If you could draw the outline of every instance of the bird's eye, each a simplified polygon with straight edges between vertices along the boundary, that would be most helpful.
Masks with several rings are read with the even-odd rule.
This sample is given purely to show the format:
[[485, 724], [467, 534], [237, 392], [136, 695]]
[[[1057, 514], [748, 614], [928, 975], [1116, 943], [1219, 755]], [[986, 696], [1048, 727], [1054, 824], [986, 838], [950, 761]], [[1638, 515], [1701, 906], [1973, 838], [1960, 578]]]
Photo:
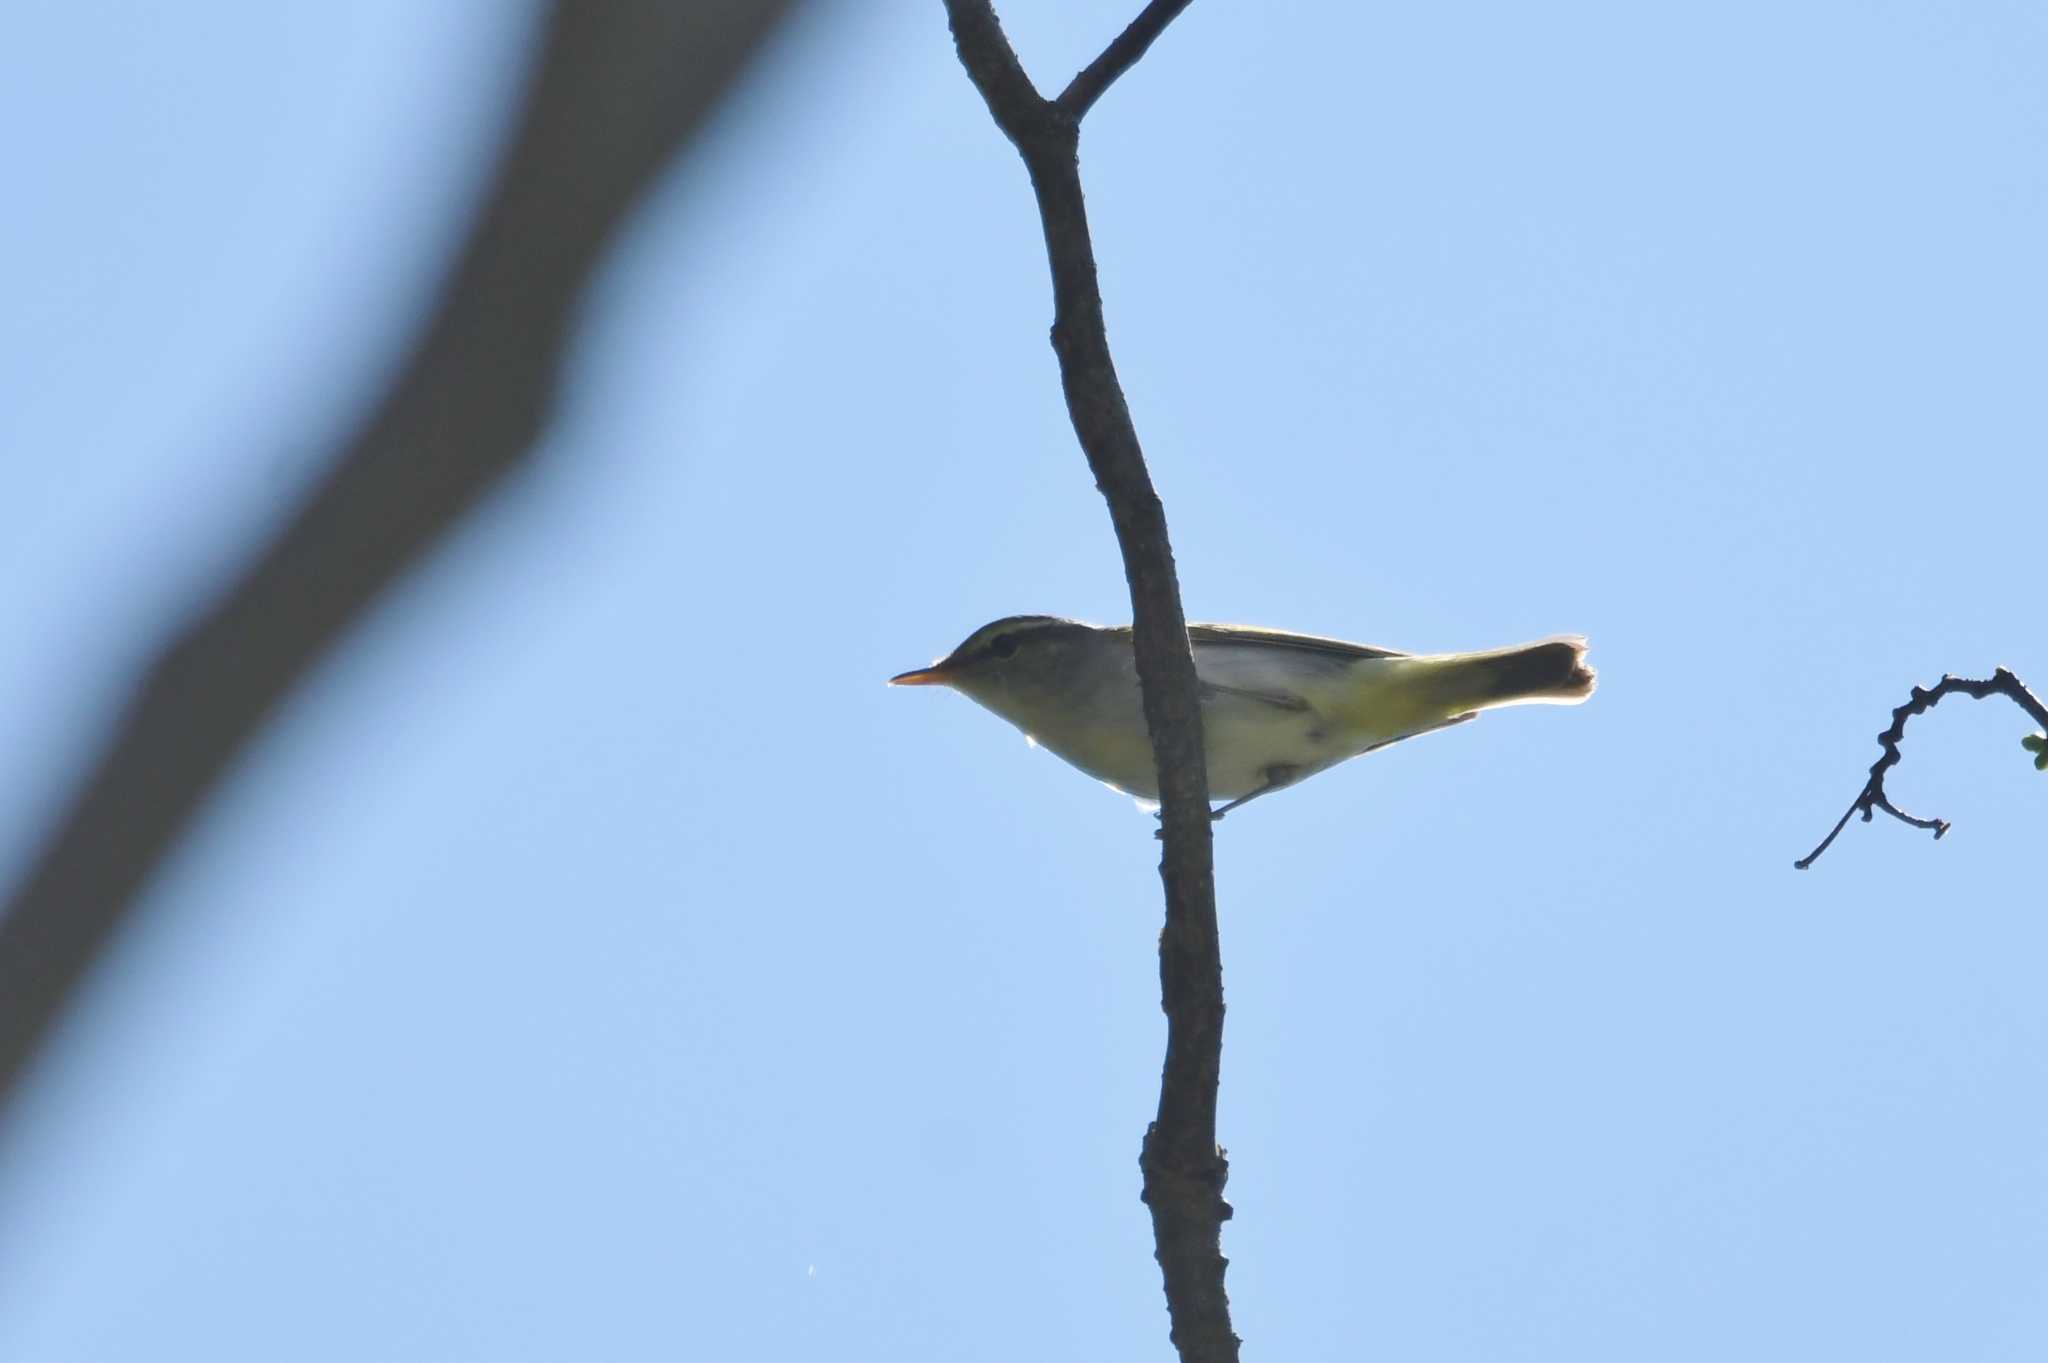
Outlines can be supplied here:
[[1017, 649], [1017, 642], [1013, 636], [1006, 634], [1001, 634], [996, 636], [990, 641], [989, 648], [992, 655], [1000, 659], [1006, 659], [1014, 655]]

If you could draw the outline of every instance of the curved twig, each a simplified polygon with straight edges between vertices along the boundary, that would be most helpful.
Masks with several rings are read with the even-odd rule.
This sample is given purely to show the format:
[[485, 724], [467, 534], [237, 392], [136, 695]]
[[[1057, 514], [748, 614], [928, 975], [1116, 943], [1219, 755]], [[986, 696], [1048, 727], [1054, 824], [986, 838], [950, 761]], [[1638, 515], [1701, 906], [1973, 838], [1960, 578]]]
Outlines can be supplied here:
[[1916, 816], [1895, 806], [1885, 790], [1886, 773], [1903, 759], [1899, 746], [1907, 720], [1932, 708], [1946, 695], [1963, 694], [1978, 700], [1997, 694], [2010, 698], [2040, 724], [2048, 729], [2048, 708], [2010, 671], [2000, 666], [1989, 679], [1972, 679], [1946, 675], [1931, 689], [1914, 686], [1909, 701], [1893, 710], [1891, 725], [1877, 737], [1884, 751], [1872, 766], [1865, 786], [1827, 835], [1808, 855], [1793, 862], [1796, 869], [1805, 870], [1827, 850], [1852, 817], [1860, 813], [1866, 823], [1880, 810], [1913, 827], [1931, 831], [1937, 840], [1951, 827], [1946, 820]]
[[1166, 524], [1109, 351], [1095, 263], [1078, 169], [1080, 117], [1187, 3], [1154, 3], [1055, 101], [1043, 99], [1025, 73], [987, 0], [946, 0], [959, 57], [999, 127], [1019, 149], [1036, 192], [1053, 280], [1055, 312], [1051, 335], [1072, 424], [1110, 512], [1132, 596], [1137, 669], [1160, 781], [1166, 914], [1160, 946], [1162, 997], [1169, 1033], [1157, 1116], [1145, 1136], [1140, 1161], [1175, 1344], [1184, 1363], [1235, 1363], [1239, 1347], [1229, 1317], [1219, 1233], [1231, 1210], [1223, 1197], [1228, 1162], [1216, 1142], [1216, 1105], [1224, 1013], [1207, 784], [1196, 677]]

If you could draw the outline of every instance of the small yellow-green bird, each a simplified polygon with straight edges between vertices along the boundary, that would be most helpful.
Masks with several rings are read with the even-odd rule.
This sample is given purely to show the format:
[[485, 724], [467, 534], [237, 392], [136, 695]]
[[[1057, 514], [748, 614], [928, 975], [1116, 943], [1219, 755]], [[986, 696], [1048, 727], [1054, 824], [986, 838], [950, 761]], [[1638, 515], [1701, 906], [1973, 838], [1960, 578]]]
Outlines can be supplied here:
[[[1332, 639], [1246, 626], [1195, 624], [1188, 630], [1200, 689], [1209, 788], [1212, 798], [1227, 801], [1213, 817], [1349, 759], [1399, 740], [1473, 719], [1482, 710], [1526, 703], [1578, 704], [1592, 694], [1597, 680], [1581, 636], [1565, 636], [1482, 652], [1417, 655]], [[1141, 702], [1130, 627], [1108, 628], [1056, 617], [1029, 615], [1004, 618], [983, 626], [933, 666], [898, 674], [891, 685], [948, 685], [990, 710], [1078, 769], [1122, 791], [1148, 800], [1157, 798], [1156, 769]]]

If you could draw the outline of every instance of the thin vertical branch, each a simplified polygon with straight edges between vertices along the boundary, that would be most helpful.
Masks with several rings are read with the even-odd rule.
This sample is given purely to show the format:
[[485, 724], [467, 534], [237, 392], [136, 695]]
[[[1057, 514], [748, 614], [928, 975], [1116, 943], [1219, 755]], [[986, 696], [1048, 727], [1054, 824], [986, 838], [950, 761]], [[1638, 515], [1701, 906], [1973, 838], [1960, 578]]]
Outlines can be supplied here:
[[451, 532], [471, 508], [522, 464], [546, 420], [576, 301], [629, 206], [699, 124], [786, 8], [789, 0], [610, 0], [602, 5], [558, 0], [513, 142], [429, 326], [376, 413], [338, 454], [331, 474], [240, 580], [168, 646], [151, 670], [61, 822], [8, 900], [0, 926], [0, 1108], [12, 1097], [34, 1052], [171, 848], [277, 707], [374, 603]]
[[1220, 1241], [1227, 1163], [1216, 1141], [1216, 1109], [1224, 1012], [1207, 781], [1197, 683], [1167, 526], [1111, 356], [1078, 166], [1079, 118], [1186, 3], [1155, 3], [1055, 101], [1043, 99], [1026, 75], [987, 0], [946, 0], [959, 57], [999, 127], [1017, 147], [1027, 168], [1042, 220], [1055, 298], [1051, 338], [1073, 427], [1109, 509], [1132, 599], [1137, 667], [1161, 790], [1165, 924], [1161, 939], [1161, 986], [1169, 1034], [1157, 1114], [1144, 1139], [1140, 1161], [1176, 1347], [1185, 1363], [1236, 1361], [1239, 1343], [1230, 1322]]

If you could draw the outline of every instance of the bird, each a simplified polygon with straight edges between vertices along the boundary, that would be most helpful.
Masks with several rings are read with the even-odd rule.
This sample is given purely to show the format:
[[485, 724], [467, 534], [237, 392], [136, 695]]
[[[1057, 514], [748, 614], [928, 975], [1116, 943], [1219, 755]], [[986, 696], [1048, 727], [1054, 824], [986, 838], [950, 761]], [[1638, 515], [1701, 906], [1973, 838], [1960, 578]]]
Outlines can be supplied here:
[[[1469, 721], [1483, 710], [1530, 703], [1579, 704], [1593, 694], [1598, 674], [1586, 663], [1586, 638], [1569, 634], [1487, 651], [1418, 655], [1330, 638], [1245, 625], [1190, 624], [1188, 634], [1198, 679], [1210, 797], [1224, 802], [1212, 819], [1347, 760], [1401, 740]], [[980, 704], [1077, 769], [1142, 801], [1158, 800], [1157, 773], [1141, 700], [1131, 629], [1044, 615], [1016, 615], [983, 625], [936, 663], [889, 677], [891, 686], [945, 686]]]

